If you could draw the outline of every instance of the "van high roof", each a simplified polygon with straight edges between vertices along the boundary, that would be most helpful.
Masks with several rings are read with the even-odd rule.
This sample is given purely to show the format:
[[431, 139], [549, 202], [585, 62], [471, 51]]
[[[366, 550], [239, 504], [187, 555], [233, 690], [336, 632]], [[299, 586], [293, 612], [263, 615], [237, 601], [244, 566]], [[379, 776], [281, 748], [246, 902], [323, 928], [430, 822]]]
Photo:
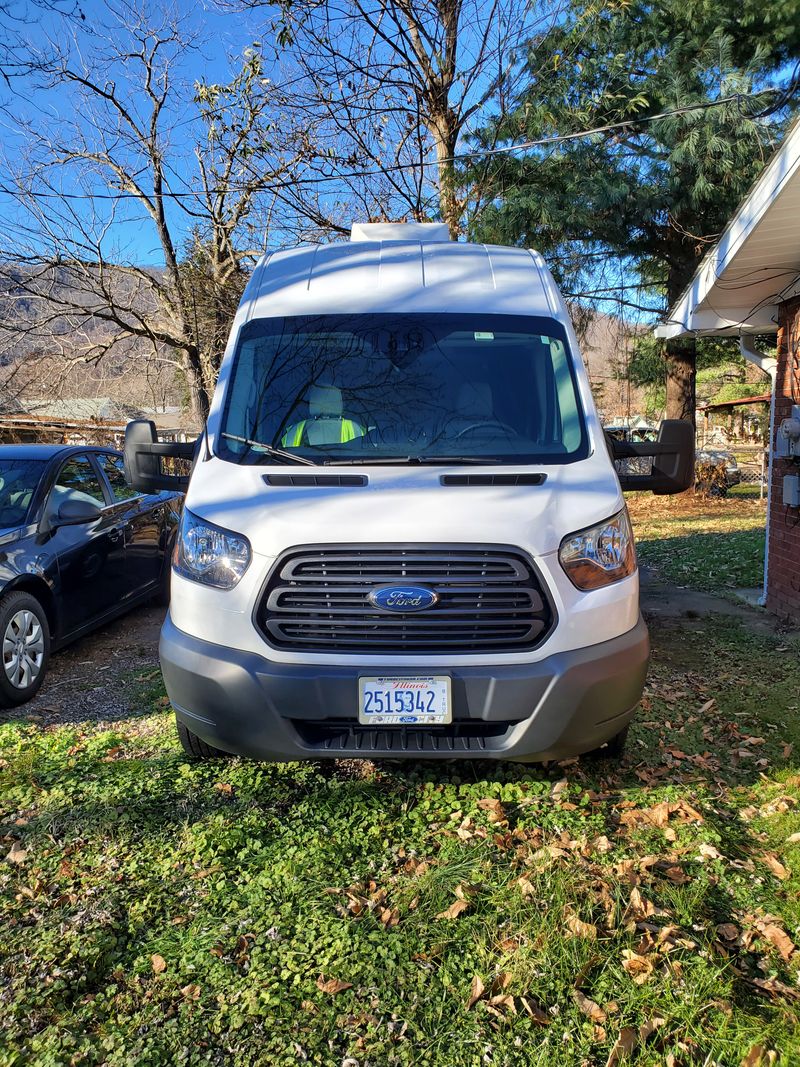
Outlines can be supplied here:
[[316, 245], [308, 244], [267, 254], [258, 264], [245, 294], [247, 320], [254, 318], [315, 314], [386, 312], [470, 312], [561, 317], [561, 299], [542, 258], [533, 250], [450, 241], [446, 226], [439, 224], [361, 224], [354, 224], [350, 241]]

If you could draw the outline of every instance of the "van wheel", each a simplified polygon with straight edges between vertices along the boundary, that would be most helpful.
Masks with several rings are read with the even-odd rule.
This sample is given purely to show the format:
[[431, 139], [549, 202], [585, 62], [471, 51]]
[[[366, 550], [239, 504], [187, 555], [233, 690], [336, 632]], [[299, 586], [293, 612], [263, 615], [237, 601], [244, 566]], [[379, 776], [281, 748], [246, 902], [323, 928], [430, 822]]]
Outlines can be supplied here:
[[176, 726], [179, 741], [184, 752], [191, 760], [219, 759], [231, 759], [231, 754], [211, 746], [189, 730], [181, 720], [176, 717]]
[[611, 738], [602, 746], [588, 752], [581, 758], [596, 759], [619, 759], [623, 757], [625, 751], [629, 728], [627, 724], [624, 728]]
[[46, 614], [40, 602], [31, 594], [19, 591], [10, 593], [0, 599], [0, 638], [2, 642], [2, 669], [0, 673], [0, 706], [8, 708], [20, 705], [33, 698], [42, 684], [47, 668], [50, 652], [50, 633]]

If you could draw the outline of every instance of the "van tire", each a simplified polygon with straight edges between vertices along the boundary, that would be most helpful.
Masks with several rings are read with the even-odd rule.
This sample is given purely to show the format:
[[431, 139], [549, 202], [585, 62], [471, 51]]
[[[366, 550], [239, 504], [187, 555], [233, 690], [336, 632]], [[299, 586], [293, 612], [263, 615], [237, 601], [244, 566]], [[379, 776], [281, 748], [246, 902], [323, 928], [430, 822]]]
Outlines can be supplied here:
[[581, 758], [594, 760], [599, 759], [621, 759], [625, 752], [626, 744], [630, 725], [626, 725], [622, 730], [612, 737], [602, 746], [588, 752]]
[[231, 759], [231, 754], [213, 747], [191, 732], [180, 719], [176, 718], [176, 727], [179, 741], [186, 756], [193, 760], [222, 759]]
[[[0, 599], [0, 640], [4, 645], [7, 635], [11, 641], [16, 635], [28, 648], [36, 663], [35, 667], [31, 666], [29, 673], [35, 673], [28, 685], [15, 685], [6, 669], [5, 660], [0, 667], [0, 707], [9, 708], [21, 705], [32, 699], [39, 690], [48, 669], [51, 640], [47, 615], [40, 601], [30, 593], [22, 591], [8, 593]], [[20, 622], [24, 625], [25, 632], [19, 629]]]

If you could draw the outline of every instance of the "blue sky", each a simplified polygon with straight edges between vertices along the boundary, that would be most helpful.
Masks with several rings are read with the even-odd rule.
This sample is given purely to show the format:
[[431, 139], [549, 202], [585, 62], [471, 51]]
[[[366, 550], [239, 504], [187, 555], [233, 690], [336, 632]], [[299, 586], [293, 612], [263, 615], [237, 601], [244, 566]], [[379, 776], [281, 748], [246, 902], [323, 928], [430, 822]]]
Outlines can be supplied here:
[[[177, 9], [182, 31], [198, 37], [195, 49], [176, 59], [174, 74], [186, 85], [182, 101], [169, 112], [165, 125], [169, 132], [171, 144], [169, 156], [174, 191], [197, 187], [192, 149], [194, 138], [203, 125], [197, 120], [190, 87], [195, 80], [226, 83], [245, 49], [260, 37], [258, 29], [266, 23], [270, 14], [227, 13], [181, 0]], [[70, 122], [77, 114], [73, 98], [62, 91], [54, 93], [37, 85], [33, 78], [12, 77], [10, 86], [0, 83], [0, 186], [8, 185], [17, 167], [24, 167], [25, 123], [49, 127], [57, 140], [61, 121]], [[25, 53], [47, 48], [54, 40], [63, 43], [74, 33], [73, 54], [90, 47], [90, 32], [122, 34], [115, 30], [114, 5], [93, 0], [78, 0], [85, 19], [61, 19], [57, 13], [28, 11], [27, 21], [14, 27], [23, 39]], [[127, 259], [144, 264], [158, 264], [164, 260], [150, 227], [144, 223], [140, 207], [130, 202], [121, 201], [114, 205], [115, 221], [110, 232]], [[18, 200], [0, 193], [0, 210], [6, 219], [21, 220]], [[75, 194], [87, 191], [73, 177], [58, 180], [63, 191]], [[107, 183], [95, 179], [88, 188], [101, 195], [109, 192]], [[96, 206], [109, 213], [113, 202], [98, 201]], [[79, 211], [82, 201], [74, 200], [73, 207]], [[181, 215], [181, 233], [186, 230]], [[180, 214], [173, 212], [176, 222]]]

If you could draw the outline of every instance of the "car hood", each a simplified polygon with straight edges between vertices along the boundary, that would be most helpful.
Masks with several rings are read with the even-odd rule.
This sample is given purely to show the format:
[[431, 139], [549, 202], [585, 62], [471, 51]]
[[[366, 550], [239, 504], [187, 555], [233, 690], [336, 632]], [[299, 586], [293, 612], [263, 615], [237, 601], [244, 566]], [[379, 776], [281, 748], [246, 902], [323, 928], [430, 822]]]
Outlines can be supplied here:
[[[599, 453], [570, 464], [516, 468], [509, 466], [350, 466], [315, 468], [296, 465], [240, 466], [213, 457], [196, 465], [187, 494], [186, 507], [199, 517], [248, 537], [254, 552], [273, 557], [293, 546], [304, 544], [432, 543], [515, 544], [538, 556], [558, 549], [563, 536], [594, 524], [619, 511], [625, 504], [608, 454]], [[534, 471], [546, 477], [541, 485], [442, 485], [443, 475], [529, 474]], [[308, 478], [326, 479], [333, 475], [364, 475], [366, 486], [342, 486], [308, 483]], [[301, 485], [269, 485], [264, 476], [291, 474]]]

